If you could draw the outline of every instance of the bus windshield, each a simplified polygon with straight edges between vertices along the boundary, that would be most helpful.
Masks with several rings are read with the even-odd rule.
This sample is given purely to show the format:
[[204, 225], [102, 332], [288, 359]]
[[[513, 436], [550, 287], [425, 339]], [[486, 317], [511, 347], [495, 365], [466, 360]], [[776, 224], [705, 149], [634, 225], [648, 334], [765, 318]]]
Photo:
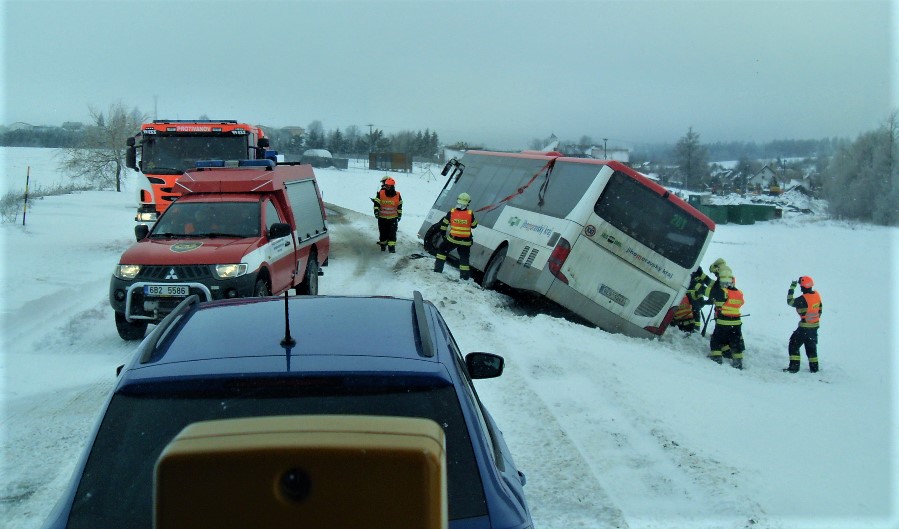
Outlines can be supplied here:
[[146, 136], [142, 143], [142, 150], [141, 154], [143, 171], [152, 173], [155, 168], [174, 170], [181, 172], [195, 167], [197, 160], [237, 160], [246, 159], [251, 156], [248, 149], [247, 136], [157, 136]]
[[691, 268], [701, 252], [709, 231], [708, 227], [698, 219], [624, 173], [615, 172], [594, 207], [595, 213], [616, 228], [635, 239], [660, 255], [684, 268]]

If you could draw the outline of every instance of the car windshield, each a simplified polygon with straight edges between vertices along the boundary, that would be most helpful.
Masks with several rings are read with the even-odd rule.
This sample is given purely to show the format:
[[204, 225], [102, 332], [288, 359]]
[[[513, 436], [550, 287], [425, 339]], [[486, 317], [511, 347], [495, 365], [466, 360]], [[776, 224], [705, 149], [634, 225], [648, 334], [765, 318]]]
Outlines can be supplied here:
[[167, 210], [155, 225], [151, 234], [152, 237], [199, 237], [214, 236], [247, 238], [248, 237], [259, 237], [261, 227], [260, 218], [260, 207], [258, 202], [175, 202]]
[[152, 528], [154, 465], [164, 447], [186, 426], [196, 421], [264, 416], [327, 414], [421, 417], [432, 419], [443, 427], [446, 436], [448, 508], [450, 520], [482, 516], [487, 514], [482, 485], [472, 446], [454, 387], [384, 386], [383, 379], [369, 383], [357, 378], [352, 380], [340, 378], [244, 381], [231, 387], [197, 388], [198, 382], [186, 394], [180, 388], [165, 392], [165, 396], [138, 394], [115, 394], [105, 415], [79, 484], [67, 527], [71, 529], [107, 527]]

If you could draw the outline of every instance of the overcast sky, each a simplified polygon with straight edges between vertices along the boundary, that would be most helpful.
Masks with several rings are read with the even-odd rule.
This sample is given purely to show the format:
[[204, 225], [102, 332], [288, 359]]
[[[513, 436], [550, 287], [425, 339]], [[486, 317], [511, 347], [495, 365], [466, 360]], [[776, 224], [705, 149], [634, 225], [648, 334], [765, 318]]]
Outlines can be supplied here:
[[899, 104], [899, 11], [895, 2], [855, 0], [833, 1], [498, 1], [313, 1], [131, 0], [2, 0], [3, 96], [2, 124], [58, 125], [66, 121], [88, 121], [88, 106], [104, 109], [116, 101], [157, 118], [192, 119], [204, 115], [271, 126], [304, 126], [319, 119], [327, 130], [355, 125], [367, 133], [369, 123], [389, 134], [403, 130], [435, 130], [443, 142], [464, 141], [493, 148], [526, 148], [532, 139], [551, 135], [574, 141], [587, 134], [597, 143], [675, 142], [692, 126], [703, 142], [850, 137], [878, 127]]

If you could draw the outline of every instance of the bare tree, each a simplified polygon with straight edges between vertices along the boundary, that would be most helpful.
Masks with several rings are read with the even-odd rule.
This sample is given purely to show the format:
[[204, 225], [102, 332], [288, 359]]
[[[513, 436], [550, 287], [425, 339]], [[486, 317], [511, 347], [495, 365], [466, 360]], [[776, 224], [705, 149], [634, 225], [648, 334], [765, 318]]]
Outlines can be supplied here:
[[126, 139], [136, 133], [147, 116], [135, 108], [129, 110], [121, 102], [110, 105], [105, 114], [94, 107], [89, 107], [91, 125], [86, 128], [82, 141], [77, 147], [65, 149], [61, 168], [76, 180], [84, 180], [99, 189], [107, 189], [114, 185], [117, 192], [121, 192], [121, 181], [125, 166]]

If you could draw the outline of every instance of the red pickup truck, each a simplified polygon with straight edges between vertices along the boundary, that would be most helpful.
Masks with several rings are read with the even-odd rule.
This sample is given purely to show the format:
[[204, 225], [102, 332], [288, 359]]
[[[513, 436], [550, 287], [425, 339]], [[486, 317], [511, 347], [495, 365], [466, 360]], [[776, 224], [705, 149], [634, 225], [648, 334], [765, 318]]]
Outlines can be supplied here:
[[312, 167], [308, 165], [278, 164], [271, 160], [246, 160], [238, 162], [211, 161], [198, 163], [198, 168], [185, 173], [175, 184], [182, 196], [170, 206], [151, 229], [143, 224], [135, 227], [137, 242], [122, 254], [111, 279], [109, 295], [119, 335], [126, 340], [142, 339], [149, 323], [158, 323], [188, 295], [196, 294], [203, 300], [275, 295], [294, 288], [298, 294], [317, 295], [321, 267], [327, 264], [330, 246], [325, 209]]

